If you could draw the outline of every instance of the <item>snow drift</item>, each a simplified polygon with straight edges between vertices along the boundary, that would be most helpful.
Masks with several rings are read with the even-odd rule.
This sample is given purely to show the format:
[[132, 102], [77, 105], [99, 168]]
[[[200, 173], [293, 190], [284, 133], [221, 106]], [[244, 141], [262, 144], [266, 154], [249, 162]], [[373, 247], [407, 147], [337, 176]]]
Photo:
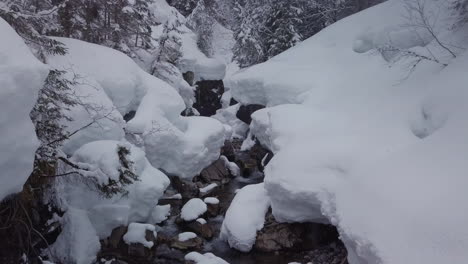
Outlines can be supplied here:
[[38, 91], [42, 87], [48, 72], [48, 68], [37, 60], [23, 41], [9, 25], [4, 20], [0, 18], [0, 34], [2, 41], [0, 41], [0, 109], [2, 113], [0, 120], [0, 147], [4, 152], [0, 159], [0, 167], [1, 171], [0, 180], [0, 200], [2, 200], [8, 195], [22, 190], [23, 185], [32, 171], [34, 159], [34, 155], [39, 143], [36, 137], [35, 130], [30, 118], [29, 114], [35, 103], [37, 98]]
[[[330, 222], [336, 225], [348, 249], [350, 263], [465, 263], [468, 259], [468, 233], [464, 225], [468, 220], [467, 193], [464, 187], [468, 182], [466, 175], [468, 169], [466, 139], [468, 124], [466, 117], [468, 94], [465, 88], [467, 82], [468, 56], [459, 47], [464, 47], [467, 37], [466, 30], [446, 30], [452, 28], [450, 14], [442, 1], [426, 1], [429, 15], [440, 9], [435, 29], [441, 42], [448, 43], [458, 55], [455, 59], [431, 37], [421, 33], [419, 38], [413, 38], [417, 29], [411, 29], [405, 15], [404, 1], [392, 0], [338, 22], [297, 46], [262, 64], [252, 67], [229, 78], [228, 83], [234, 98], [244, 104], [262, 104], [270, 107], [254, 113], [251, 130], [263, 144], [274, 152], [275, 156], [266, 168], [265, 188], [270, 198], [274, 216], [277, 220], [287, 222]], [[393, 45], [404, 50], [435, 57], [442, 63], [427, 60], [419, 61], [413, 69], [415, 58], [382, 52], [383, 57], [377, 50], [388, 45]]]
[[[70, 131], [84, 126], [94, 119], [97, 123], [79, 132], [66, 143], [64, 149], [70, 155], [78, 148], [84, 144], [98, 140], [121, 140], [124, 136], [124, 131], [137, 135], [137, 143], [143, 147], [149, 160], [154, 167], [162, 169], [167, 172], [185, 178], [193, 177], [219, 157], [219, 151], [224, 142], [224, 127], [217, 120], [201, 117], [183, 117], [179, 114], [186, 108], [184, 101], [174, 88], [157, 78], [145, 72], [131, 59], [124, 54], [109, 48], [73, 39], [59, 38], [68, 48], [68, 54], [64, 56], [55, 56], [50, 59], [50, 63], [56, 68], [70, 71], [76, 74], [79, 84], [75, 89], [84, 104], [71, 109], [71, 116], [75, 119], [69, 126]], [[135, 117], [125, 124], [121, 116], [136, 110]], [[89, 112], [89, 108], [98, 110]]]

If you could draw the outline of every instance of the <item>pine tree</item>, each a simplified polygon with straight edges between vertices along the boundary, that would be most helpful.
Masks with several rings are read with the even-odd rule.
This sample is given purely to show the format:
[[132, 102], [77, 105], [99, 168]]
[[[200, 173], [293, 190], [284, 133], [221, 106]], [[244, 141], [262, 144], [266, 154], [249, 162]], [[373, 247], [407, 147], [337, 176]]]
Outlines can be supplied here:
[[269, 6], [261, 5], [256, 1], [248, 0], [246, 1], [237, 1], [235, 9], [236, 15], [239, 19], [235, 31], [234, 31], [236, 42], [234, 46], [234, 59], [239, 63], [240, 67], [247, 67], [265, 60], [265, 53], [262, 36], [262, 32], [264, 29], [264, 20], [266, 11]]
[[272, 7], [266, 20], [265, 30], [266, 34], [265, 44], [266, 46], [266, 57], [270, 58], [294, 46], [302, 40], [302, 37], [299, 31], [299, 28], [302, 23], [300, 16], [302, 14], [302, 10], [295, 1], [271, 0]]
[[205, 53], [208, 57], [212, 55], [212, 46], [211, 46], [213, 35], [213, 26], [216, 22], [213, 15], [213, 10], [214, 6], [212, 1], [208, 0], [199, 0], [196, 7], [188, 18], [188, 25], [198, 34], [197, 44], [201, 51]]

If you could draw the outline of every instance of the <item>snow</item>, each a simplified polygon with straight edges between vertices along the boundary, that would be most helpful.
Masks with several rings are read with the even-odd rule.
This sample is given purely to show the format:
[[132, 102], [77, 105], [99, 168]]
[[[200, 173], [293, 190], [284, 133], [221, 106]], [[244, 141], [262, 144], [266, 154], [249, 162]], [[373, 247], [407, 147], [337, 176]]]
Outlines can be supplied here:
[[147, 241], [146, 238], [146, 232], [148, 231], [153, 232], [155, 238], [157, 234], [156, 235], [155, 227], [156, 226], [148, 224], [132, 223], [128, 226], [128, 230], [127, 232], [123, 237], [124, 242], [129, 245], [132, 244], [141, 244], [148, 248], [152, 248], [154, 246], [154, 242], [152, 241]]
[[182, 195], [179, 193], [175, 194], [171, 196], [163, 198], [165, 199], [178, 200], [182, 199]]
[[217, 198], [213, 197], [208, 197], [204, 199], [204, 202], [207, 204], [215, 204], [213, 205], [219, 204], [220, 201]]
[[178, 236], [178, 240], [182, 242], [187, 241], [191, 239], [196, 238], [197, 236], [195, 233], [191, 232], [183, 232], [185, 233], [180, 233]]
[[89, 211], [90, 220], [96, 232], [100, 238], [105, 238], [110, 235], [113, 228], [136, 221], [146, 223], [146, 222], [157, 223], [164, 220], [168, 213], [170, 207], [156, 206], [159, 198], [163, 195], [165, 190], [170, 182], [166, 175], [153, 167], [147, 160], [143, 151], [127, 142], [122, 142], [105, 140], [103, 141], [97, 141], [86, 144], [76, 151], [71, 160], [76, 163], [86, 167], [89, 169], [85, 176], [94, 178], [98, 183], [105, 184], [111, 179], [118, 180], [120, 163], [117, 151], [118, 146], [123, 146], [130, 150], [128, 160], [132, 163], [131, 170], [139, 177], [138, 181], [126, 187], [127, 195], [122, 197], [118, 196], [108, 199], [102, 198], [99, 194], [92, 190], [84, 183], [66, 183], [63, 192], [64, 198], [69, 207]]
[[20, 37], [15, 32], [4, 20], [0, 18], [0, 56], [0, 110], [3, 113], [0, 118], [0, 149], [6, 152], [0, 158], [0, 168], [2, 172], [0, 178], [0, 200], [11, 194], [21, 191], [25, 182], [29, 176], [33, 167], [34, 155], [39, 143], [36, 137], [35, 130], [30, 118], [29, 114], [36, 101], [38, 92], [47, 76], [48, 70], [45, 66], [36, 59]]
[[218, 186], [218, 184], [216, 183], [212, 183], [204, 187], [200, 188], [200, 191], [202, 194], [210, 192], [212, 190]]
[[[217, 110], [216, 114], [211, 117], [218, 120], [224, 124], [229, 126], [230, 130], [226, 129], [226, 138], [245, 138], [248, 130], [248, 125], [236, 117], [236, 113], [239, 111], [240, 104], [238, 104]], [[227, 94], [225, 93], [223, 96]]]
[[181, 218], [185, 221], [191, 221], [196, 220], [196, 219], [207, 211], [207, 205], [200, 199], [198, 198], [194, 198], [190, 200], [182, 207], [181, 212]]
[[106, 47], [78, 40], [66, 38], [55, 38], [59, 41], [65, 44], [68, 50], [68, 54], [64, 56], [57, 55], [50, 59], [53, 65], [60, 65], [65, 69], [72, 70], [82, 78], [84, 83], [89, 79], [94, 80], [100, 84], [119, 112], [124, 115], [130, 111], [136, 109], [143, 96], [149, 88], [149, 84], [146, 80], [147, 73], [138, 67], [133, 60], [122, 53]]
[[169, 87], [164, 90], [150, 89], [143, 99], [134, 118], [128, 124], [127, 131], [134, 133], [141, 134], [149, 161], [156, 167], [160, 168], [169, 173], [184, 178], [189, 179], [198, 174], [206, 167], [216, 160], [219, 156], [220, 149], [224, 143], [225, 132], [223, 125], [214, 119], [203, 117], [183, 117], [179, 115], [185, 108], [184, 103], [177, 94], [174, 94], [174, 90]]
[[221, 158], [230, 172], [234, 177], [240, 176], [240, 169], [237, 164], [228, 160], [227, 157], [223, 156], [219, 157]]
[[[407, 29], [406, 10], [401, 1], [392, 0], [337, 22], [301, 44], [262, 64], [254, 66], [230, 77], [227, 81], [234, 98], [244, 104], [261, 104], [269, 106], [253, 114], [251, 131], [262, 144], [276, 154], [265, 169], [265, 187], [276, 220], [283, 222], [329, 222], [336, 225], [348, 250], [348, 259], [351, 264], [374, 263], [464, 263], [468, 258], [468, 233], [462, 228], [468, 219], [468, 204], [461, 202], [468, 198], [463, 186], [467, 184], [465, 175], [468, 170], [466, 140], [468, 124], [463, 116], [467, 111], [466, 73], [468, 58], [457, 46], [466, 47], [460, 40], [468, 38], [465, 30], [452, 30], [450, 14], [445, 11], [443, 1], [425, 1], [438, 6], [439, 22], [437, 34], [443, 43], [449, 43], [457, 53], [457, 58], [452, 58], [434, 40], [423, 35], [416, 39]], [[380, 54], [374, 49], [389, 43], [425, 55], [429, 50], [447, 66], [424, 60], [412, 71], [411, 67], [412, 59], [392, 54]], [[227, 223], [237, 224], [246, 209], [234, 214], [236, 198], [223, 223], [223, 236], [236, 242], [233, 230]]]
[[182, 72], [186, 72], [190, 71], [195, 74], [195, 81], [204, 80], [223, 80], [225, 76], [226, 72], [226, 65], [221, 58], [209, 58], [204, 54], [200, 51], [197, 45], [197, 35], [193, 32], [184, 26], [182, 29], [181, 39], [182, 45], [182, 56], [179, 61], [177, 65]]
[[50, 258], [55, 262], [66, 263], [87, 264], [91, 263], [95, 260], [96, 256], [100, 249], [100, 245], [99, 238], [96, 233], [89, 220], [86, 211], [74, 208], [70, 208], [63, 217], [62, 225], [63, 229], [54, 244], [49, 247], [50, 251], [44, 251], [50, 254]]
[[202, 218], [198, 218], [196, 221], [202, 225], [207, 224], [207, 221], [206, 220]]
[[226, 213], [226, 215], [222, 225], [220, 237], [229, 243], [230, 247], [243, 252], [249, 252], [255, 242], [257, 232], [263, 228], [266, 214], [270, 205], [270, 200], [262, 182], [261, 184], [249, 185], [243, 188], [238, 191]]
[[169, 216], [170, 214], [171, 206], [169, 203], [168, 205], [156, 206], [154, 208], [151, 213], [150, 223], [151, 222], [155, 224], [159, 224], [166, 220]]
[[194, 262], [197, 264], [229, 264], [229, 263], [211, 253], [207, 253], [203, 254], [203, 255], [197, 252], [190, 252], [192, 253], [188, 253], [185, 257], [185, 260]]

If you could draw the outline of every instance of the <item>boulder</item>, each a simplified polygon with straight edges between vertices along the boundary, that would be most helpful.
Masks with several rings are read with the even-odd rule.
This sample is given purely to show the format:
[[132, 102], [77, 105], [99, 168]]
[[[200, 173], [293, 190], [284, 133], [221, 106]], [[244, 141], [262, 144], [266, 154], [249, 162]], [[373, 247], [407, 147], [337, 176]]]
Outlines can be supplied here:
[[119, 226], [121, 227], [114, 228], [111, 233], [110, 237], [108, 239], [108, 246], [113, 249], [116, 249], [120, 247], [118, 246], [121, 246], [123, 242], [123, 236], [127, 233], [128, 227], [126, 226]]
[[255, 112], [261, 109], [265, 108], [265, 106], [256, 104], [252, 104], [250, 105], [241, 105], [239, 108], [238, 112], [236, 113], [236, 117], [240, 120], [250, 125], [252, 119], [251, 115]]
[[185, 251], [197, 251], [202, 249], [203, 247], [203, 241], [200, 237], [196, 237], [185, 241], [179, 241], [176, 237], [173, 241], [170, 246], [172, 248], [173, 248]]
[[227, 169], [224, 161], [220, 159], [219, 159], [213, 163], [209, 166], [203, 170], [197, 178], [199, 180], [204, 183], [215, 183], [224, 184], [230, 181], [231, 177], [231, 175], [228, 169]]
[[181, 194], [184, 199], [190, 199], [198, 196], [199, 194], [199, 190], [198, 186], [194, 183], [189, 181], [184, 180], [176, 176], [172, 177], [171, 178], [171, 182], [173, 187]]
[[197, 221], [194, 221], [186, 224], [186, 229], [187, 229], [206, 239], [210, 239], [213, 238], [214, 232], [213, 228], [212, 227], [209, 223], [203, 224], [202, 224]]
[[[151, 259], [153, 255], [153, 253], [151, 249], [140, 243], [131, 243], [128, 247], [128, 256], [140, 258]], [[156, 244], [156, 237], [155, 237], [153, 232], [149, 230], [146, 230], [145, 239], [148, 241], [152, 241]]]
[[290, 251], [300, 251], [313, 250], [333, 242], [339, 241], [338, 233], [335, 227], [331, 225], [320, 224], [316, 223], [278, 223], [274, 218], [270, 210], [267, 214], [264, 227], [258, 232], [254, 246], [256, 250], [263, 252]]

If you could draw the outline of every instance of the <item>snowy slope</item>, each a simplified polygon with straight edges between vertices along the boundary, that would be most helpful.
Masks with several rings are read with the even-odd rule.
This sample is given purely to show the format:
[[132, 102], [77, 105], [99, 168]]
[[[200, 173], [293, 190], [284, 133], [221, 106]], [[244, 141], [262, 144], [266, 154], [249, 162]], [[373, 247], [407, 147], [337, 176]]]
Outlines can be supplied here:
[[0, 116], [0, 149], [5, 152], [0, 157], [0, 200], [11, 194], [22, 190], [23, 185], [29, 176], [32, 170], [34, 158], [34, 154], [38, 145], [34, 127], [31, 121], [29, 114], [36, 101], [38, 92], [42, 86], [48, 72], [47, 68], [35, 58], [23, 41], [15, 32], [4, 20], [0, 18], [0, 69], [0, 109], [2, 113]]
[[[467, 195], [463, 187], [468, 183], [465, 175], [468, 170], [466, 140], [468, 125], [466, 118], [468, 94], [464, 88], [467, 82], [468, 57], [460, 49], [454, 48], [458, 56], [454, 59], [423, 31], [418, 31], [419, 37], [414, 39], [417, 30], [408, 26], [402, 1], [395, 0], [387, 2], [336, 23], [305, 42], [262, 64], [252, 67], [233, 76], [227, 81], [234, 97], [243, 104], [260, 103], [271, 107], [254, 113], [251, 130], [263, 144], [275, 152], [275, 156], [266, 169], [265, 189], [270, 197], [274, 216], [280, 221], [293, 222], [313, 221], [320, 222], [329, 221], [338, 226], [342, 238], [348, 247], [350, 263], [464, 263], [468, 261], [468, 233], [463, 225], [468, 219]], [[466, 30], [446, 31], [451, 26], [450, 14], [439, 1], [427, 1], [429, 13], [440, 9], [435, 29], [442, 41], [456, 47], [463, 47], [463, 41], [467, 40]], [[388, 44], [429, 56], [429, 51], [448, 67], [429, 61], [421, 61], [412, 72], [412, 58], [395, 59], [394, 54], [385, 54], [386, 60], [374, 49]]]

